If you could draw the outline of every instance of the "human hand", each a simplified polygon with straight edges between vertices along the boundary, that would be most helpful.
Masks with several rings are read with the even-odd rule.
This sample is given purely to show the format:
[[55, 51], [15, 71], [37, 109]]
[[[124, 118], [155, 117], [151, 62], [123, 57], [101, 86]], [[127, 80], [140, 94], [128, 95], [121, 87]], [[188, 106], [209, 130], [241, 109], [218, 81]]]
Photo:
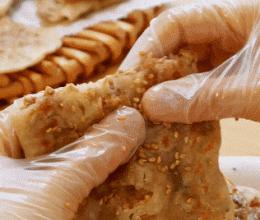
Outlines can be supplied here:
[[259, 84], [260, 78], [259, 63], [260, 53], [260, 25], [259, 21], [260, 15], [260, 1], [226, 0], [218, 1], [200, 1], [186, 5], [171, 8], [164, 12], [152, 21], [151, 25], [139, 39], [125, 60], [120, 68], [125, 69], [138, 65], [139, 60], [137, 59], [139, 51], [151, 52], [157, 56], [163, 56], [177, 51], [182, 47], [191, 48], [198, 53], [199, 65], [203, 65], [201, 69], [206, 72], [187, 76], [178, 80], [166, 82], [153, 87], [143, 96], [142, 105], [145, 113], [150, 119], [168, 122], [192, 123], [207, 120], [212, 120], [230, 117], [252, 119], [250, 120], [260, 121], [260, 111], [258, 101], [258, 97], [260, 93], [260, 88]]
[[19, 157], [19, 146], [14, 132], [8, 122], [8, 112], [1, 112], [0, 127], [1, 140], [0, 153], [5, 156], [0, 156], [0, 219], [10, 220], [21, 219], [49, 219], [64, 220], [74, 218], [79, 205], [83, 199], [87, 197], [92, 188], [98, 185], [106, 179], [108, 175], [115, 170], [118, 166], [127, 161], [139, 145], [143, 142], [145, 134], [144, 120], [138, 111], [129, 107], [124, 107], [109, 115], [99, 124], [95, 125], [81, 138], [73, 143], [68, 145], [53, 153], [33, 159], [15, 159], [6, 156], [18, 157]]

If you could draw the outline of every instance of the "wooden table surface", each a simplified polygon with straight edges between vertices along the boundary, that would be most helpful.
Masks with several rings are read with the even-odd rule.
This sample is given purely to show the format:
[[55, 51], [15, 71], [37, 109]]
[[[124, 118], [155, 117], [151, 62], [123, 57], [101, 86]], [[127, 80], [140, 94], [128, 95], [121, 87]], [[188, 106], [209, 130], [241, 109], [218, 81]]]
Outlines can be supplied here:
[[224, 119], [220, 121], [221, 125], [222, 139], [222, 145], [220, 151], [220, 156], [260, 156], [260, 123], [258, 123], [243, 119], [239, 119], [237, 122], [235, 119]]

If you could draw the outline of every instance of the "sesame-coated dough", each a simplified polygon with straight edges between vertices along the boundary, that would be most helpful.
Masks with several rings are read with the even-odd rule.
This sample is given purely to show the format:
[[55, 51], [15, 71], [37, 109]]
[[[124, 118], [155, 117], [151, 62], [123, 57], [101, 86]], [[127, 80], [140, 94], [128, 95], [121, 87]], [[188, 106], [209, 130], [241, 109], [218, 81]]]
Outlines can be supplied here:
[[144, 54], [142, 55], [143, 59], [143, 64], [135, 70], [131, 70], [110, 75], [94, 83], [80, 84], [76, 86], [71, 84], [56, 90], [48, 87], [44, 91], [34, 95], [30, 95], [18, 100], [9, 108], [10, 114], [10, 119], [18, 137], [26, 158], [30, 158], [52, 152], [74, 141], [81, 136], [82, 136], [89, 126], [97, 122], [114, 110], [121, 106], [131, 106], [139, 109], [142, 96], [145, 91], [152, 86], [164, 81], [174, 79], [196, 72], [196, 59], [193, 54], [187, 51], [181, 51], [179, 55], [173, 56], [169, 59], [165, 58], [153, 58]]
[[230, 197], [226, 182], [218, 167], [218, 154], [220, 146], [220, 131], [219, 122], [216, 121], [199, 123], [190, 125], [180, 124], [156, 124], [146, 121], [146, 138], [144, 143], [138, 150], [129, 162], [116, 170], [103, 184], [92, 190], [91, 194], [84, 202], [78, 214], [78, 220], [82, 219], [87, 220], [93, 219], [98, 220], [160, 220], [225, 220], [234, 220], [234, 205]]

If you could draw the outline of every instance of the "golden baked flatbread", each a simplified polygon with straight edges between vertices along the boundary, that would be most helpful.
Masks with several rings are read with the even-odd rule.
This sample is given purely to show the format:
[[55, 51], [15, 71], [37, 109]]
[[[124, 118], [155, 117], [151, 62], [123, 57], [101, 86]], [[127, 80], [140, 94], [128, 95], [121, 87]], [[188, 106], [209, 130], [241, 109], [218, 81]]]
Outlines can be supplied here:
[[56, 50], [61, 46], [61, 39], [55, 31], [51, 31], [50, 29], [36, 28], [29, 27], [22, 24], [16, 23], [6, 17], [0, 19], [0, 42], [5, 42], [0, 44], [0, 74], [15, 72], [22, 70], [32, 66], [44, 59], [46, 55], [52, 53]]
[[56, 22], [60, 21], [64, 19], [67, 19], [71, 21], [76, 19], [83, 14], [85, 14], [91, 12], [96, 11], [109, 6], [113, 4], [121, 2], [127, 0], [35, 0], [37, 9], [37, 12], [40, 17], [50, 22]]

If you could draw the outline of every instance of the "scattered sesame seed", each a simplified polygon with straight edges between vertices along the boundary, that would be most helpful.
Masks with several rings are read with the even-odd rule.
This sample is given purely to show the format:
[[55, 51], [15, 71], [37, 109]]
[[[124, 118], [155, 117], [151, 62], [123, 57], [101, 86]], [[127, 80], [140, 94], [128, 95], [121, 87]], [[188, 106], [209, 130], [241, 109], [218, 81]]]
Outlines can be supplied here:
[[60, 107], [64, 107], [64, 104], [62, 103], [60, 103]]
[[148, 161], [144, 159], [141, 159], [138, 161], [141, 166], [143, 166], [145, 163], [146, 162]]
[[175, 159], [178, 160], [180, 155], [179, 152], [176, 152], [175, 155]]
[[159, 149], [159, 146], [156, 144], [152, 144], [151, 147], [152, 149], [157, 150]]
[[157, 159], [157, 164], [160, 164], [162, 160], [163, 159], [159, 156]]
[[66, 203], [65, 205], [67, 209], [68, 207], [68, 210], [71, 206], [71, 204], [70, 203]]
[[179, 165], [180, 163], [179, 159], [178, 161], [177, 159], [175, 162], [175, 165]]
[[181, 154], [180, 157], [181, 159], [185, 158], [186, 155], [185, 154]]
[[52, 128], [48, 128], [46, 131], [46, 133], [50, 133], [52, 130]]
[[140, 152], [139, 155], [140, 158], [145, 159], [147, 158], [145, 154], [146, 153]]
[[144, 80], [142, 80], [142, 84], [144, 85], [148, 85], [148, 81]]
[[85, 122], [85, 116], [82, 116], [81, 119], [82, 122]]
[[139, 78], [138, 78], [134, 80], [135, 85], [136, 84], [140, 84], [141, 83], [141, 79]]
[[125, 203], [122, 207], [124, 210], [129, 209], [130, 206], [129, 203]]
[[135, 102], [140, 102], [140, 99], [138, 97], [134, 97], [133, 100]]
[[48, 86], [47, 86], [44, 92], [44, 96], [51, 95], [53, 95], [55, 92], [56, 91], [52, 88]]
[[118, 208], [116, 211], [116, 212], [117, 217], [120, 213], [120, 210]]
[[137, 88], [136, 91], [138, 93], [142, 93], [143, 90], [141, 88]]
[[176, 138], [178, 138], [179, 134], [177, 131], [175, 131], [174, 136]]
[[172, 189], [170, 188], [166, 190], [166, 195], [169, 195], [171, 193]]
[[100, 199], [99, 202], [100, 207], [103, 203], [103, 199]]
[[188, 143], [189, 139], [188, 137], [185, 137], [184, 140], [186, 144]]
[[153, 79], [155, 77], [154, 74], [149, 74], [148, 77], [148, 79]]
[[176, 167], [176, 164], [174, 162], [170, 167], [171, 171], [172, 170]]
[[187, 201], [188, 204], [191, 204], [192, 200], [192, 198], [189, 198]]
[[146, 195], [144, 196], [145, 200], [148, 200], [152, 197], [150, 195]]
[[126, 147], [124, 146], [122, 146], [122, 150], [125, 151], [126, 151]]
[[156, 158], [152, 157], [153, 158], [149, 158], [149, 162], [156, 162]]

